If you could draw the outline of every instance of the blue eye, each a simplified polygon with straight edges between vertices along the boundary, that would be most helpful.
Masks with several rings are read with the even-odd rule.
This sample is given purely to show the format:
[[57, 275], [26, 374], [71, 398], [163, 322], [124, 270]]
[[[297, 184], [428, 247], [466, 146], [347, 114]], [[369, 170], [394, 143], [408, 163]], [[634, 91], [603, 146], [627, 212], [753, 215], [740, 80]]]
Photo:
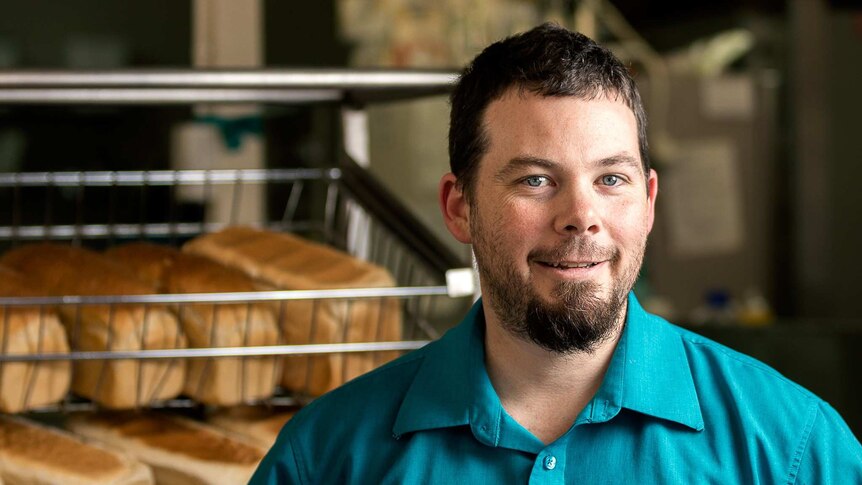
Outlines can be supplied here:
[[601, 178], [602, 185], [603, 184], [607, 186], [617, 186], [620, 181], [619, 177], [615, 175], [606, 175]]
[[547, 177], [541, 176], [531, 176], [524, 179], [523, 182], [527, 185], [531, 187], [540, 187], [547, 184], [548, 180]]

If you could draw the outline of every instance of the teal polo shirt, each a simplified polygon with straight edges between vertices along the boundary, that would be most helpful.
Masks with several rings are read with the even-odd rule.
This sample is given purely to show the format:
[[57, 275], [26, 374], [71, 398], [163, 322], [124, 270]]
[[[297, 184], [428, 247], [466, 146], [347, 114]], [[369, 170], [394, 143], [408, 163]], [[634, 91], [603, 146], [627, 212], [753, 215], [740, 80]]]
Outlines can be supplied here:
[[630, 294], [625, 326], [600, 389], [564, 435], [546, 446], [507, 414], [492, 386], [484, 364], [484, 316], [480, 300], [460, 324], [438, 340], [317, 399], [298, 413], [285, 427], [251, 479], [252, 484], [298, 483], [305, 484], [520, 484], [630, 484], [746, 483], [754, 484], [862, 484], [862, 448], [839, 415], [828, 404], [764, 364], [646, 313]]

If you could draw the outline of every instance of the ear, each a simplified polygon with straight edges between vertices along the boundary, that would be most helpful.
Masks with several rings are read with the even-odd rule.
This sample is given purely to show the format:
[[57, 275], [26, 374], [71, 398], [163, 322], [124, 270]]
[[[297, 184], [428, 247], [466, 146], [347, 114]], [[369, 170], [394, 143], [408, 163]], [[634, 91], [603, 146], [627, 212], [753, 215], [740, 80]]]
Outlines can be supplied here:
[[439, 186], [438, 200], [444, 221], [449, 231], [459, 242], [467, 244], [471, 243], [470, 224], [469, 220], [470, 212], [470, 208], [462, 190], [458, 187], [456, 175], [448, 173], [442, 177]]
[[648, 208], [648, 233], [652, 229], [654, 221], [655, 211], [655, 206], [658, 193], [658, 177], [657, 173], [654, 169], [650, 169], [649, 176], [647, 180]]

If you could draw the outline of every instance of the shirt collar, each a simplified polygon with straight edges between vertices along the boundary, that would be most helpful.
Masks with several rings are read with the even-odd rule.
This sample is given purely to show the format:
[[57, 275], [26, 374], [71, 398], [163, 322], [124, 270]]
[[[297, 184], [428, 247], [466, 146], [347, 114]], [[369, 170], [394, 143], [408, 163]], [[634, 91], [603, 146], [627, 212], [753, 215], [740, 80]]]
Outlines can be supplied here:
[[[589, 406], [590, 421], [598, 422], [610, 420], [623, 408], [658, 418], [675, 422], [697, 430], [703, 429], [703, 422], [691, 372], [680, 335], [666, 321], [645, 312], [634, 295], [629, 294], [626, 324], [602, 385]], [[484, 317], [482, 303], [480, 299], [470, 310], [459, 325], [450, 330], [439, 340], [426, 347], [421, 365], [400, 407], [393, 429], [396, 436], [421, 430], [470, 425], [476, 437], [490, 445], [498, 444], [500, 416], [503, 410], [484, 367]]]
[[602, 385], [593, 400], [592, 421], [604, 421], [614, 417], [623, 408], [658, 418], [678, 423], [698, 431], [703, 430], [704, 424], [693, 378], [681, 335], [666, 321], [644, 311], [634, 294], [629, 293], [626, 323]]
[[499, 415], [502, 409], [485, 370], [484, 361], [484, 316], [480, 299], [473, 306], [459, 325], [450, 330], [439, 340], [426, 347], [423, 361], [401, 405], [393, 430], [395, 435], [427, 429], [467, 425], [477, 421], [483, 421], [482, 427], [494, 426], [488, 423], [499, 421], [490, 417], [478, 416], [476, 411]]

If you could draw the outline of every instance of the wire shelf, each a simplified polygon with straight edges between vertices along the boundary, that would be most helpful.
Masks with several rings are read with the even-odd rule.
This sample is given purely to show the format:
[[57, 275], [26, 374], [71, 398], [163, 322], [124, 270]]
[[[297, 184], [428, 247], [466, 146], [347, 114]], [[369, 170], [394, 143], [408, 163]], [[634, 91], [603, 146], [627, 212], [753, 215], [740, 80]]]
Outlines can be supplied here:
[[[292, 291], [278, 290], [222, 293], [0, 297], [0, 337], [0, 392], [15, 378], [25, 384], [2, 406], [8, 411], [95, 408], [184, 407], [196, 404], [278, 403], [303, 401], [403, 353], [420, 347], [439, 336], [440, 311], [452, 305], [439, 264], [428, 257], [429, 248], [417, 252], [406, 233], [421, 234], [421, 228], [404, 227], [403, 219], [395, 224], [365, 210], [369, 206], [349, 184], [340, 168], [323, 169], [58, 172], [0, 174], [0, 202], [11, 209], [0, 215], [0, 251], [37, 241], [53, 241], [100, 250], [130, 241], [143, 240], [179, 246], [195, 236], [239, 224], [296, 233], [316, 241], [326, 243], [387, 269], [398, 284], [388, 288], [360, 288]], [[238, 308], [247, 316], [232, 326], [246, 328], [242, 335], [252, 335], [252, 312], [265, 307], [276, 318], [278, 335], [266, 344], [245, 342], [188, 348], [180, 331], [171, 345], [153, 346], [150, 334], [167, 314], [180, 321], [190, 313], [208, 307], [212, 342], [216, 342], [216, 320]], [[84, 337], [93, 329], [86, 323], [98, 313], [109, 333], [129, 317], [142, 323], [135, 342], [109, 341], [96, 350]], [[35, 344], [25, 353], [11, 347], [13, 320], [27, 316]], [[46, 399], [40, 386], [65, 372], [74, 392], [59, 399]], [[297, 338], [285, 324], [289, 316], [304, 311], [311, 315], [305, 338]], [[64, 351], [48, 344], [53, 321], [60, 320], [69, 346]], [[327, 318], [337, 322], [338, 334], [322, 340], [317, 337]], [[221, 398], [208, 395], [207, 387], [230, 387]], [[323, 386], [316, 384], [324, 366], [331, 382]], [[361, 324], [373, 327], [360, 340], [354, 335]], [[104, 399], [106, 389], [118, 394], [122, 388], [126, 398]], [[393, 321], [398, 323], [394, 334], [381, 330]], [[283, 377], [289, 367], [296, 371], [292, 382]], [[249, 197], [255, 200], [253, 212], [246, 209]]]

